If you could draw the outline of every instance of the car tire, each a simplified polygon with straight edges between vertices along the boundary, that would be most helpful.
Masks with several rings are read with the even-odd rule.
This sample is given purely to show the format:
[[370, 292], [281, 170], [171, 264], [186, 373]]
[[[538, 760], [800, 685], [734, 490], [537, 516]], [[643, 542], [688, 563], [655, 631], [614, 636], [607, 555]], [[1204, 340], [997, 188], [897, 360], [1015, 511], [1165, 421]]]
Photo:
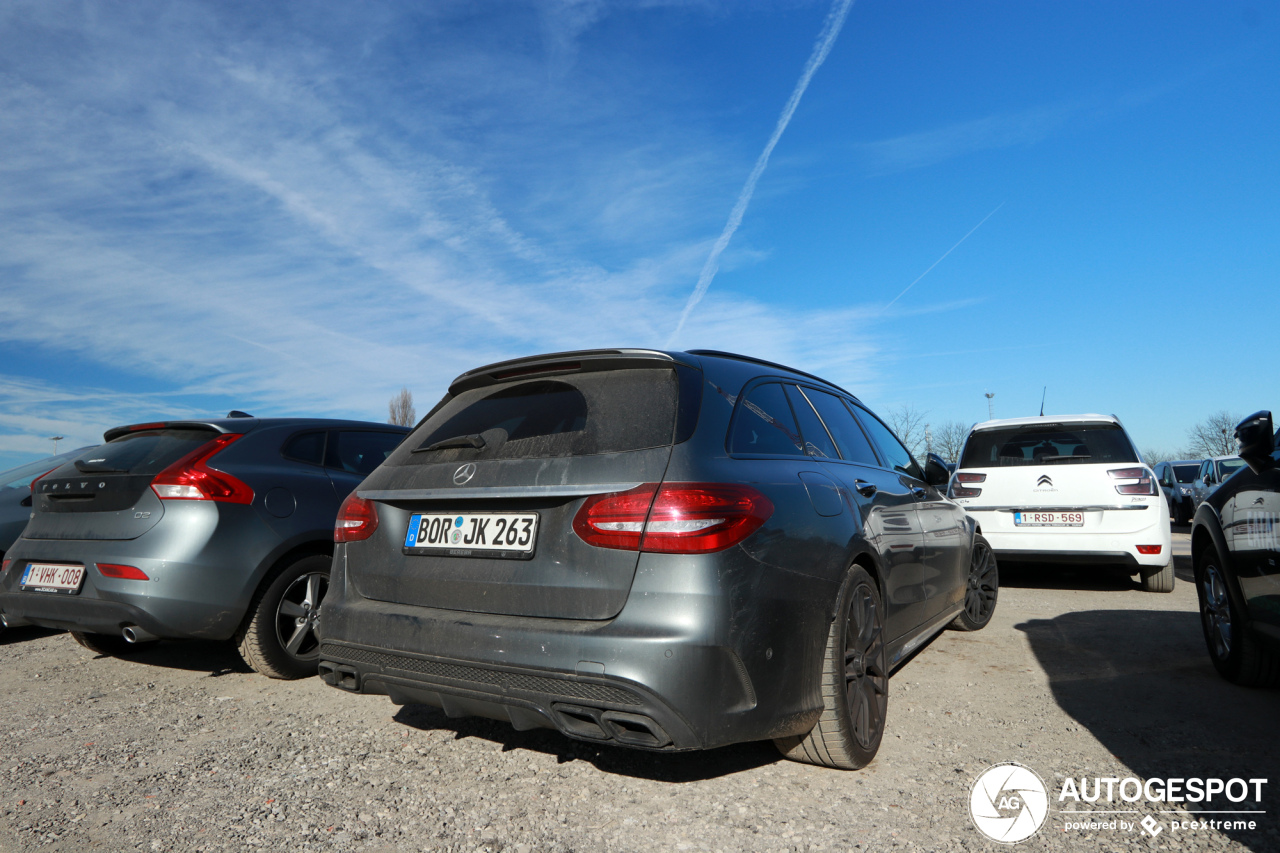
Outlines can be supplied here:
[[951, 629], [961, 631], [977, 631], [985, 627], [993, 616], [999, 592], [999, 573], [996, 559], [988, 542], [979, 534], [975, 533], [965, 593], [964, 608], [949, 625]]
[[1201, 552], [1197, 559], [1195, 573], [1202, 627], [1210, 657], [1215, 669], [1228, 681], [1244, 687], [1265, 687], [1280, 684], [1280, 656], [1261, 646], [1243, 629], [1244, 620], [1229, 586], [1230, 580], [1222, 566], [1216, 547], [1210, 545]]
[[1158, 593], [1171, 593], [1174, 589], [1175, 583], [1174, 562], [1171, 556], [1169, 563], [1162, 567], [1153, 567], [1143, 566], [1139, 568], [1142, 591]]
[[821, 676], [821, 691], [825, 706], [817, 723], [806, 735], [775, 739], [775, 745], [786, 758], [800, 762], [842, 769], [861, 769], [874, 758], [883, 737], [887, 709], [888, 671], [884, 632], [884, 616], [880, 592], [875, 581], [861, 566], [853, 565], [842, 587], [837, 614], [830, 627]]
[[319, 646], [315, 628], [324, 594], [327, 590], [332, 558], [325, 555], [313, 555], [298, 560], [269, 575], [256, 594], [236, 639], [239, 652], [246, 664], [259, 673], [275, 679], [297, 679], [317, 674]]
[[70, 631], [70, 636], [81, 646], [100, 655], [116, 657], [127, 656], [151, 645], [156, 641], [152, 640], [136, 643], [130, 643], [121, 636], [87, 632]]

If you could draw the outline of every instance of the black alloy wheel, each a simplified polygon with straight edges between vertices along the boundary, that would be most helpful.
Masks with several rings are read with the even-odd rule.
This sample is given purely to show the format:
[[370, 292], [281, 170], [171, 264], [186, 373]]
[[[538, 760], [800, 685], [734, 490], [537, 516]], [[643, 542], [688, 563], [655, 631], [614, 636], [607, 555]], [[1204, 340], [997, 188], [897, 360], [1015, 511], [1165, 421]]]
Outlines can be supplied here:
[[316, 674], [319, 656], [319, 642], [315, 631], [324, 596], [327, 591], [332, 557], [325, 555], [306, 556], [273, 572], [263, 583], [255, 597], [236, 640], [241, 656], [251, 668], [269, 677], [281, 679], [294, 679]]
[[851, 598], [845, 631], [844, 671], [846, 706], [851, 732], [858, 746], [873, 755], [879, 745], [884, 729], [887, 707], [888, 676], [884, 661], [885, 651], [882, 616], [878, 593], [867, 578], [855, 587]]
[[886, 724], [889, 673], [884, 633], [884, 614], [878, 585], [863, 567], [854, 564], [850, 569], [843, 587], [836, 614], [830, 625], [820, 684], [824, 707], [817, 723], [805, 734], [775, 739], [774, 744], [788, 759], [829, 767], [854, 770], [866, 766], [878, 751]]
[[975, 534], [972, 548], [962, 611], [949, 626], [954, 630], [975, 631], [984, 628], [992, 618], [997, 603], [999, 588], [999, 574], [997, 562], [989, 543], [979, 534]]
[[288, 586], [280, 600], [277, 610], [276, 622], [277, 640], [291, 657], [301, 660], [318, 659], [319, 643], [315, 630], [324, 596], [328, 588], [329, 574], [327, 566], [324, 571], [312, 571], [298, 577]]

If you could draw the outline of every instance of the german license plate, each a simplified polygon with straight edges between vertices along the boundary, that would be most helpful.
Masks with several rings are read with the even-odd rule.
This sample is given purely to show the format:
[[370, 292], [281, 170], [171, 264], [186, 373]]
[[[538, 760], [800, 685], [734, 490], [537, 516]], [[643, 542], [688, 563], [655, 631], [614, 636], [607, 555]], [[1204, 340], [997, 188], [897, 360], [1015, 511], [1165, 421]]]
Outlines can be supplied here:
[[85, 569], [83, 565], [75, 564], [58, 564], [28, 563], [20, 582], [20, 589], [44, 592], [70, 594], [78, 594], [84, 578]]
[[1082, 512], [1030, 512], [1022, 511], [1014, 513], [1014, 521], [1016, 526], [1031, 527], [1079, 527], [1084, 525], [1084, 517]]
[[519, 559], [529, 558], [533, 555], [537, 537], [539, 517], [537, 513], [465, 513], [455, 514], [436, 513], [432, 514], [415, 514], [410, 517], [404, 541], [404, 551], [411, 554]]

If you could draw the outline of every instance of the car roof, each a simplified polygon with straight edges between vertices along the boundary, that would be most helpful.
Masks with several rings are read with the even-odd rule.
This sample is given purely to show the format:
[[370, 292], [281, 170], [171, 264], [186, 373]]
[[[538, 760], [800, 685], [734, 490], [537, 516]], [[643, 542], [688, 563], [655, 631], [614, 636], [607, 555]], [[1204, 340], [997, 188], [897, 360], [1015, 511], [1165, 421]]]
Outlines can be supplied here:
[[970, 430], [974, 431], [996, 429], [1021, 426], [1084, 423], [1111, 423], [1120, 426], [1120, 420], [1113, 415], [1094, 414], [1055, 415], [1037, 416], [1003, 419], [995, 419], [975, 424]]

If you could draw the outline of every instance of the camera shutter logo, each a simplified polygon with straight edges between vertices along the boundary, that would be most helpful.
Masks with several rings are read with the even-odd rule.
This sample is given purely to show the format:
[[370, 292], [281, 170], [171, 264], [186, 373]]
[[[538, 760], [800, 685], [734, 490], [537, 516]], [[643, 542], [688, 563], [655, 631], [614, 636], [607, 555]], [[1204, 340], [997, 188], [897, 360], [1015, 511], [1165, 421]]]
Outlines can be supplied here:
[[992, 766], [977, 777], [972, 787], [969, 806], [971, 817], [977, 829], [993, 841], [1011, 844], [1020, 842], [1034, 835], [1044, 823], [1049, 809], [1048, 793], [1043, 780], [1031, 769], [1012, 761]]

